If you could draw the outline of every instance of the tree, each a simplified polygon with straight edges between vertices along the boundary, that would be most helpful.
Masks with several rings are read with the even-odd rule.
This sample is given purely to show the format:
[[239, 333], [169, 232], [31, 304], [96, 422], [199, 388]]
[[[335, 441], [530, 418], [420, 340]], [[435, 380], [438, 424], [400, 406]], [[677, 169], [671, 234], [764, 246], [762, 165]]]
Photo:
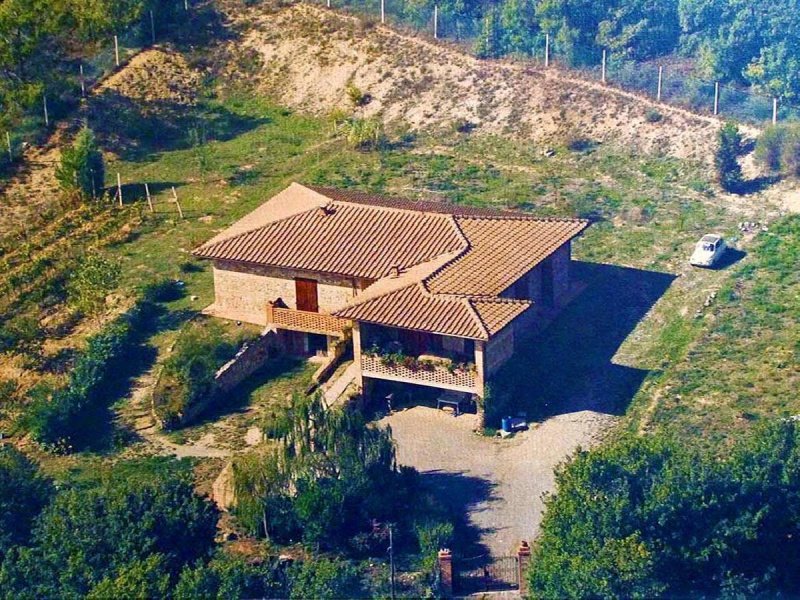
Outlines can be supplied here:
[[496, 7], [492, 7], [485, 15], [483, 19], [481, 31], [475, 45], [475, 52], [478, 57], [483, 58], [495, 58], [503, 55], [505, 51], [502, 28], [499, 11]]
[[339, 559], [318, 558], [318, 559], [302, 561], [292, 572], [291, 595], [291, 600], [303, 600], [309, 598], [313, 598], [321, 600], [335, 600], [341, 598], [349, 598], [358, 597], [359, 580], [357, 571], [351, 564]]
[[307, 399], [298, 397], [293, 400], [287, 427], [280, 435], [280, 448], [234, 461], [234, 481], [237, 505], [236, 513], [243, 525], [251, 531], [285, 542], [300, 538], [308, 544], [330, 549], [345, 549], [355, 536], [371, 531], [371, 520], [387, 522], [397, 518], [408, 497], [409, 479], [398, 470], [390, 431], [368, 426], [362, 416], [351, 411], [325, 409], [320, 398]]
[[628, 437], [590, 452], [580, 451], [556, 472], [557, 494], [546, 499], [546, 510], [528, 578], [535, 597], [614, 597], [776, 595], [792, 593], [800, 583], [800, 432], [795, 422], [773, 422], [754, 431], [722, 459], [688, 447], [684, 443], [659, 435]]
[[102, 192], [104, 186], [105, 172], [104, 160], [93, 133], [88, 127], [84, 127], [77, 135], [71, 147], [65, 148], [62, 152], [61, 161], [56, 170], [56, 177], [62, 190], [69, 196], [75, 196], [83, 200], [90, 198], [97, 198]]
[[29, 548], [20, 549], [4, 562], [0, 574], [0, 589], [8, 590], [8, 597], [80, 597], [90, 593], [99, 598], [107, 593], [150, 597], [163, 588], [165, 580], [175, 578], [184, 566], [208, 557], [213, 547], [218, 513], [209, 502], [197, 496], [187, 476], [174, 479], [166, 478], [153, 481], [131, 480], [114, 480], [92, 489], [69, 489], [60, 493], [38, 518]]
[[26, 544], [29, 539], [32, 525], [34, 520], [49, 501], [53, 493], [53, 489], [49, 480], [39, 474], [37, 466], [19, 452], [10, 446], [0, 446], [0, 561], [12, 546]]
[[119, 263], [93, 251], [82, 258], [70, 276], [66, 284], [67, 298], [70, 305], [84, 313], [93, 313], [99, 310], [104, 304], [106, 296], [116, 288], [121, 272]]
[[742, 171], [737, 159], [742, 150], [742, 139], [737, 126], [733, 123], [726, 123], [718, 132], [718, 144], [715, 156], [715, 165], [719, 182], [723, 189], [729, 192], [735, 192], [741, 190], [742, 178]]

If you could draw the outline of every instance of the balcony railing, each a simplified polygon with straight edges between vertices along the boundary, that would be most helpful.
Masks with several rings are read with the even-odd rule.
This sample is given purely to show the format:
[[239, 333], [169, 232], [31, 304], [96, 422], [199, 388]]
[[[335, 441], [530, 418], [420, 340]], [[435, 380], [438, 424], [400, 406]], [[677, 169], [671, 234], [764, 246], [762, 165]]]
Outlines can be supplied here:
[[361, 358], [362, 374], [367, 377], [371, 377], [418, 384], [470, 393], [477, 393], [476, 373], [468, 369], [451, 371], [442, 365], [437, 365], [432, 368], [412, 368], [399, 364], [387, 364], [378, 356], [374, 355], [362, 354]]
[[267, 305], [267, 323], [281, 329], [342, 337], [344, 337], [344, 331], [352, 326], [352, 321], [321, 313], [275, 307]]

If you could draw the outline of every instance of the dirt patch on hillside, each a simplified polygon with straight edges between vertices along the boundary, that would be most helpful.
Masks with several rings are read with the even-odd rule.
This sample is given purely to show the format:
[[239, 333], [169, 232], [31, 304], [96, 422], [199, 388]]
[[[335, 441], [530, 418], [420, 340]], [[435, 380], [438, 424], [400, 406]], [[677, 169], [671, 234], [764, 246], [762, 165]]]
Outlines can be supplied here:
[[136, 56], [122, 69], [109, 77], [95, 90], [95, 94], [101, 94], [109, 90], [126, 98], [143, 102], [168, 102], [178, 104], [194, 104], [197, 88], [200, 82], [200, 74], [189, 66], [184, 57], [178, 53], [159, 48], [144, 50]]
[[[378, 115], [387, 122], [404, 121], [414, 128], [451, 127], [459, 121], [472, 123], [480, 133], [509, 135], [546, 145], [584, 139], [599, 142], [615, 142], [643, 152], [657, 152], [707, 162], [711, 154], [720, 120], [655, 102], [643, 97], [578, 78], [570, 73], [507, 61], [487, 61], [474, 58], [450, 46], [400, 34], [386, 27], [366, 27], [357, 19], [306, 5], [297, 5], [268, 15], [258, 8], [246, 10], [230, 17], [239, 21], [244, 31], [239, 47], [239, 60], [247, 56], [261, 90], [276, 98], [281, 103], [317, 114], [351, 106], [346, 89], [351, 83], [370, 96], [370, 102], [357, 110], [365, 116]], [[653, 110], [661, 115], [658, 123], [653, 121]]]

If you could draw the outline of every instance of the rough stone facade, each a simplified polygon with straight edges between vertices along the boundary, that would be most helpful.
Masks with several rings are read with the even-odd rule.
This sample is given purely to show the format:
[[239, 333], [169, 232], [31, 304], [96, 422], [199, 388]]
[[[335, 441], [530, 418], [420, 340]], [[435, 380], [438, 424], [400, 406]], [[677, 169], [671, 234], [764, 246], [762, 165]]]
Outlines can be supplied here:
[[280, 298], [288, 308], [296, 309], [295, 279], [300, 277], [317, 280], [318, 303], [320, 312], [328, 313], [342, 307], [362, 289], [366, 286], [367, 282], [352, 279], [296, 270], [244, 265], [240, 263], [217, 261], [214, 265], [214, 276], [215, 298], [213, 313], [229, 318], [260, 325], [266, 325], [266, 307], [268, 302], [275, 301]]

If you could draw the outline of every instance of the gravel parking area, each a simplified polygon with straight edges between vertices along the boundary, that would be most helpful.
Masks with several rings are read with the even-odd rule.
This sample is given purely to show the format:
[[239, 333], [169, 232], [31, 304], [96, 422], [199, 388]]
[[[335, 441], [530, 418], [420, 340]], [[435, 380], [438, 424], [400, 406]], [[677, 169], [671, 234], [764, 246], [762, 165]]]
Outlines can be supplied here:
[[476, 538], [477, 550], [489, 552], [495, 556], [509, 555], [514, 550], [521, 539], [532, 540], [537, 536], [543, 507], [542, 494], [554, 488], [554, 468], [578, 446], [590, 447], [614, 421], [615, 417], [591, 411], [584, 411], [559, 415], [505, 440], [486, 438], [473, 433], [476, 422], [475, 414], [456, 417], [442, 411], [425, 407], [415, 407], [384, 418], [379, 423], [391, 426], [398, 448], [398, 462], [417, 468], [435, 490], [441, 501], [465, 517]]

